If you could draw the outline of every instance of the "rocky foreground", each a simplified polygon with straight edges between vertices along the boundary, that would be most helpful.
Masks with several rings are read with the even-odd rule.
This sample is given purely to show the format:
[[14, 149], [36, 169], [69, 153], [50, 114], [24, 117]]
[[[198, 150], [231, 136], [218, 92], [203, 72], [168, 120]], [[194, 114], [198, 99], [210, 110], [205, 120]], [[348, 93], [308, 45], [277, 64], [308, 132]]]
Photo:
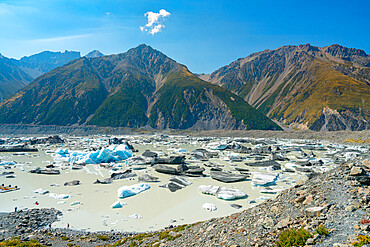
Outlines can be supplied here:
[[[27, 213], [21, 212], [0, 215], [1, 219], [0, 239], [6, 240], [14, 236], [20, 236], [21, 241], [28, 241], [32, 239], [44, 245], [63, 246], [95, 246], [104, 245], [127, 246], [276, 246], [282, 233], [286, 233], [287, 229], [305, 229], [304, 244], [320, 246], [341, 246], [367, 243], [370, 232], [370, 162], [366, 160], [358, 161], [352, 163], [344, 164], [324, 174], [318, 175], [281, 193], [274, 199], [244, 211], [229, 216], [192, 224], [175, 227], [171, 226], [161, 231], [138, 234], [130, 234], [109, 232], [95, 233], [90, 233], [60, 229], [48, 229], [47, 223], [39, 222], [37, 226], [26, 222], [33, 220], [27, 217], [40, 214], [46, 210], [41, 210], [36, 213], [31, 210]], [[57, 211], [51, 209], [49, 221], [56, 220]], [[9, 224], [13, 224], [14, 228], [8, 228]], [[41, 219], [44, 217], [35, 217]]]

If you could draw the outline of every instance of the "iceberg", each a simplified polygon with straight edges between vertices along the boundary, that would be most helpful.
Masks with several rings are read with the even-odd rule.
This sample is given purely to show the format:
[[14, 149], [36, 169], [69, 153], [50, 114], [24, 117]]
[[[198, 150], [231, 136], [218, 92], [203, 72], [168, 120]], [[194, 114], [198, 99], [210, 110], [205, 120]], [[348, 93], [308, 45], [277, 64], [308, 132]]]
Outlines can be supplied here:
[[127, 159], [133, 156], [132, 152], [127, 145], [122, 144], [118, 145], [112, 145], [104, 149], [88, 152], [74, 151], [59, 149], [54, 158], [55, 161], [61, 161], [78, 164], [93, 164], [108, 163], [115, 162]]
[[67, 199], [73, 197], [70, 195], [66, 194], [62, 194], [50, 193], [49, 196], [54, 199]]
[[44, 195], [50, 192], [47, 190], [45, 190], [41, 188], [38, 189], [34, 190], [33, 189], [33, 193], [38, 193], [36, 194]]
[[210, 185], [200, 185], [198, 189], [203, 193], [215, 196], [220, 199], [227, 200], [232, 200], [240, 198], [243, 198], [247, 196], [247, 194], [242, 191], [237, 189], [233, 189], [225, 187], [214, 186]]
[[124, 186], [120, 187], [117, 191], [117, 197], [122, 198], [124, 198], [132, 196], [140, 193], [144, 191], [149, 189], [150, 187], [149, 185], [145, 183], [140, 183], [142, 184], [136, 184], [129, 186]]
[[256, 173], [255, 172], [252, 180], [252, 184], [255, 186], [266, 186], [275, 185], [279, 177], [279, 173], [275, 174], [274, 173], [270, 174]]
[[204, 209], [211, 212], [217, 210], [217, 208], [214, 204], [210, 203], [204, 203], [202, 207]]
[[0, 162], [0, 166], [15, 165], [17, 164], [13, 161], [3, 161], [5, 162]]
[[140, 219], [143, 217], [139, 214], [135, 213], [135, 214], [128, 216], [129, 217], [133, 219]]
[[114, 202], [111, 206], [113, 208], [122, 208], [123, 205], [128, 205], [126, 203], [118, 201]]
[[76, 201], [71, 203], [70, 202], [70, 206], [78, 205], [82, 203], [80, 201]]

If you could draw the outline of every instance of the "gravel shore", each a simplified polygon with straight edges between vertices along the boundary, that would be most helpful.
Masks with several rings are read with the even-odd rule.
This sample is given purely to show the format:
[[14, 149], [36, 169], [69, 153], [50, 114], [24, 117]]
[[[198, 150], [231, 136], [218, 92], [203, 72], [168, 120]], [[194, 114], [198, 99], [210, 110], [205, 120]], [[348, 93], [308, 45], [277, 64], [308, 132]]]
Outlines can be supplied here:
[[[275, 246], [282, 231], [291, 228], [299, 229], [304, 228], [313, 235], [306, 241], [306, 245], [327, 246], [340, 246], [358, 241], [358, 235], [368, 235], [370, 230], [369, 218], [370, 210], [370, 162], [365, 159], [342, 165], [326, 173], [316, 176], [281, 193], [274, 199], [244, 211], [229, 216], [177, 227], [171, 226], [161, 231], [140, 234], [111, 232], [90, 233], [65, 229], [48, 229], [45, 225], [56, 219], [58, 212], [53, 209], [42, 209], [37, 212], [33, 211], [19, 212], [6, 215], [0, 215], [2, 224], [6, 221], [8, 226], [12, 224], [22, 227], [16, 231], [10, 229], [3, 226], [0, 238], [4, 239], [19, 234], [24, 241], [34, 239], [44, 245], [61, 246], [84, 246], [113, 244], [127, 246]], [[38, 227], [24, 226], [19, 224], [28, 215], [40, 220]], [[319, 226], [324, 226], [329, 235], [321, 235], [315, 233]], [[17, 219], [15, 223], [7, 222], [13, 218]], [[46, 220], [45, 214], [51, 215], [50, 219]]]

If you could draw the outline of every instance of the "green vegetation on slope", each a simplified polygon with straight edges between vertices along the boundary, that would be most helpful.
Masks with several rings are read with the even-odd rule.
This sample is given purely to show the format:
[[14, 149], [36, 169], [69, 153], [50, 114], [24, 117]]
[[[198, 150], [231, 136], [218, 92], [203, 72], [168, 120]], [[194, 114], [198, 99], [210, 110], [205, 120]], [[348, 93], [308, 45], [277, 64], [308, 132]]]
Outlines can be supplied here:
[[[249, 105], [248, 103], [238, 96], [225, 89], [201, 80], [187, 71], [182, 71], [171, 75], [165, 85], [160, 90], [160, 97], [155, 105], [153, 106], [149, 122], [152, 127], [157, 127], [156, 124], [160, 115], [166, 119], [173, 119], [173, 125], [169, 128], [178, 128], [183, 129], [191, 127], [197, 120], [190, 110], [190, 104], [192, 109], [201, 110], [206, 106], [202, 105], [207, 101], [205, 94], [206, 90], [210, 90], [220, 99], [224, 102], [236, 121], [244, 124], [248, 130], [249, 129], [280, 130], [281, 128], [261, 113]], [[179, 123], [178, 127], [175, 123]]]
[[135, 127], [146, 126], [148, 119], [146, 115], [147, 103], [146, 99], [140, 92], [134, 91], [122, 90], [109, 97], [103, 102], [89, 122], [89, 124], [93, 125], [102, 126], [125, 127]]

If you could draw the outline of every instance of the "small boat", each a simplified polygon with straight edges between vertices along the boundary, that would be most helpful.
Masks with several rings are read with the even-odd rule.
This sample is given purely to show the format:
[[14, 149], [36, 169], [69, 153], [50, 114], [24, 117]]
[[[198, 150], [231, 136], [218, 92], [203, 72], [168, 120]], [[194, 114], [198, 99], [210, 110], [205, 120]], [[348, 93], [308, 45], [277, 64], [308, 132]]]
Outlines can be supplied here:
[[13, 191], [21, 189], [16, 186], [12, 187], [11, 185], [8, 186], [0, 185], [0, 193], [3, 193]]

